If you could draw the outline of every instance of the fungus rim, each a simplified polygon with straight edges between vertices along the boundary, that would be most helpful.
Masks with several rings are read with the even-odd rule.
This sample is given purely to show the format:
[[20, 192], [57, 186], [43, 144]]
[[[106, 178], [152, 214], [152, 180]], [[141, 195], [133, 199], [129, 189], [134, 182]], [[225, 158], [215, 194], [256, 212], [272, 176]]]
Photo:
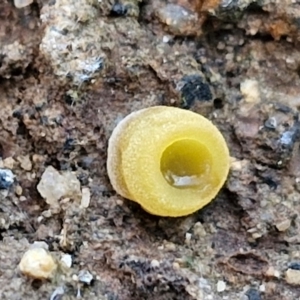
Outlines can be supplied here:
[[[120, 122], [115, 129], [111, 137], [109, 142], [107, 166], [109, 177], [114, 188], [119, 194], [140, 204], [144, 209], [152, 214], [163, 216], [170, 216], [177, 217], [187, 215], [200, 209], [214, 199], [220, 190], [226, 180], [229, 170], [229, 151], [225, 140], [218, 128], [209, 120], [202, 116], [193, 112], [174, 107], [160, 106], [155, 106], [131, 113]], [[160, 159], [167, 146], [173, 143], [177, 140], [182, 140], [183, 135], [185, 140], [188, 137], [195, 140], [195, 135], [200, 141], [204, 137], [205, 142], [204, 145], [210, 144], [209, 149], [211, 148], [213, 165], [212, 172], [212, 177], [217, 178], [217, 182], [202, 199], [200, 195], [193, 196], [192, 205], [182, 205], [180, 201], [174, 205], [174, 198], [171, 200], [165, 199], [159, 195], [164, 195], [165, 191], [160, 194], [159, 184], [152, 178], [161, 178], [167, 186], [168, 184], [160, 171]], [[152, 168], [150, 173], [156, 170], [154, 174], [159, 174], [156, 176], [148, 176], [146, 170], [139, 170], [139, 167], [131, 166], [139, 159], [144, 159], [145, 169], [149, 168], [149, 163], [147, 160], [147, 155], [143, 158], [143, 149], [155, 155], [152, 159]], [[157, 139], [149, 143], [149, 139], [143, 142], [143, 132], [148, 124], [154, 124], [154, 127], [160, 127], [160, 134], [156, 134]], [[135, 177], [131, 175], [138, 173], [140, 177], [146, 176], [148, 184], [156, 188], [151, 190]], [[178, 128], [178, 120], [184, 117], [188, 118], [184, 123], [184, 128]], [[147, 135], [155, 136], [155, 129], [152, 125], [147, 131]], [[172, 127], [172, 134], [176, 132], [175, 136], [167, 134]], [[192, 197], [188, 194], [180, 197]], [[181, 194], [177, 187], [176, 194]], [[144, 196], [151, 193], [150, 198]], [[156, 150], [158, 144], [160, 151]], [[216, 163], [221, 166], [215, 166]]]

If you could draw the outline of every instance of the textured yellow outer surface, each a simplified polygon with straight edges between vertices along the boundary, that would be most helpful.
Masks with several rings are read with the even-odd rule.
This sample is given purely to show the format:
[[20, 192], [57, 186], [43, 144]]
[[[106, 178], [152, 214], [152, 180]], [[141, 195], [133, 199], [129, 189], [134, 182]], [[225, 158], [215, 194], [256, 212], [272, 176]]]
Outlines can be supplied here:
[[[115, 190], [124, 197], [137, 202], [149, 213], [161, 216], [171, 216], [175, 217], [187, 215], [198, 210], [210, 202], [217, 194], [226, 180], [229, 169], [229, 152], [225, 141], [221, 133], [209, 120], [198, 114], [178, 108], [161, 106], [157, 106], [138, 111], [129, 115], [119, 123], [113, 132], [109, 141], [107, 167], [109, 178]], [[179, 144], [182, 140], [182, 150], [184, 154], [186, 149], [190, 159], [197, 158], [197, 164], [201, 158], [202, 153], [196, 154], [192, 153], [194, 145], [199, 145], [203, 152], [203, 157], [209, 168], [204, 174], [199, 185], [188, 188], [179, 188], [168, 183], [161, 170], [162, 157], [168, 155], [168, 147]], [[189, 153], [189, 141], [192, 149]]]

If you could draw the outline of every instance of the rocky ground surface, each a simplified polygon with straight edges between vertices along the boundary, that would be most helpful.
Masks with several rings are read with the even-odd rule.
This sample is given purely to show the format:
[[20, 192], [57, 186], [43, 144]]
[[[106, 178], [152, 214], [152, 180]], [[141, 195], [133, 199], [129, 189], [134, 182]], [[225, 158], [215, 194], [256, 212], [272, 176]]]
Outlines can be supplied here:
[[[0, 218], [0, 299], [104, 299], [115, 300], [138, 299], [178, 299], [219, 300], [300, 299], [300, 151], [300, 123], [299, 118], [300, 96], [300, 54], [299, 50], [300, 4], [298, 0], [91, 0], [2, 0], [0, 4]], [[162, 218], [149, 215], [137, 205], [118, 196], [109, 184], [105, 167], [107, 141], [115, 125], [129, 112], [154, 105], [166, 105], [182, 107], [203, 114], [215, 123], [227, 139], [232, 158], [230, 175], [224, 188], [215, 200], [195, 214], [181, 218]], [[24, 252], [37, 248], [35, 256], [48, 263], [43, 273], [38, 273]]]

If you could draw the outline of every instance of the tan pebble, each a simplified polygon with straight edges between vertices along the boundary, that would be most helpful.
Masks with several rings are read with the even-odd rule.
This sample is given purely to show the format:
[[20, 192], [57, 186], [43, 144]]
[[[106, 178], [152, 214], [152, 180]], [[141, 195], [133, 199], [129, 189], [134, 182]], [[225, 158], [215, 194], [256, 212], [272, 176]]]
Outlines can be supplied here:
[[268, 205], [268, 201], [267, 200], [263, 200], [260, 202], [260, 206], [263, 208], [267, 206]]
[[275, 270], [273, 266], [270, 266], [265, 273], [265, 275], [269, 277], [273, 277], [274, 276], [274, 272]]
[[266, 272], [265, 275], [269, 277], [274, 277], [279, 278], [280, 276], [280, 272], [277, 270], [272, 266], [270, 266]]
[[[228, 61], [232, 61], [234, 57], [234, 54], [232, 53], [228, 53], [225, 55], [225, 59]], [[227, 48], [227, 51], [229, 51], [231, 50]]]
[[46, 210], [42, 212], [42, 216], [46, 218], [48, 218], [52, 217], [52, 213], [51, 210]]
[[18, 184], [15, 188], [15, 191], [16, 195], [21, 196], [23, 191], [21, 186], [19, 185]]
[[29, 155], [25, 155], [27, 156], [21, 156], [16, 159], [20, 162], [20, 164], [21, 168], [27, 171], [31, 171], [32, 169], [32, 163], [30, 159]]
[[220, 41], [217, 45], [217, 49], [220, 50], [224, 50], [226, 46], [226, 44], [224, 42]]
[[17, 162], [11, 157], [9, 157], [3, 160], [3, 167], [5, 168], [12, 169], [14, 168], [14, 164]]
[[175, 251], [176, 249], [176, 245], [174, 243], [168, 242], [166, 244], [165, 242], [165, 246], [164, 244], [166, 250], [169, 251]]
[[262, 238], [262, 233], [253, 233], [252, 236], [253, 239], [255, 240], [260, 238], [261, 236]]
[[195, 237], [200, 238], [200, 237], [204, 237], [206, 236], [206, 232], [201, 222], [197, 222], [197, 224], [196, 222], [193, 228], [193, 230]]
[[300, 270], [289, 269], [286, 271], [285, 278], [286, 282], [292, 285], [300, 285]]
[[51, 209], [59, 208], [59, 200], [62, 198], [71, 198], [76, 201], [80, 201], [81, 197], [82, 197], [79, 180], [77, 178], [75, 173], [66, 171], [67, 172], [58, 172], [53, 166], [48, 166], [45, 170], [41, 177], [40, 181], [37, 186], [37, 189], [41, 196], [45, 199], [46, 203], [50, 205]]
[[179, 268], [180, 270], [180, 266], [179, 263], [175, 262], [172, 263], [174, 264], [172, 264], [174, 269], [178, 270]]
[[45, 157], [41, 155], [35, 154], [32, 156], [32, 161], [35, 163], [43, 163], [45, 161]]
[[265, 283], [265, 293], [268, 294], [273, 295], [276, 290], [277, 284], [274, 282], [269, 282]]
[[240, 171], [244, 168], [245, 168], [248, 163], [248, 161], [246, 160], [238, 160], [234, 157], [231, 157], [230, 162], [230, 166], [231, 170], [236, 171]]
[[27, 251], [23, 256], [19, 265], [20, 271], [25, 275], [37, 279], [46, 279], [51, 278], [53, 274], [57, 267], [57, 266], [53, 258], [49, 253], [49, 252], [42, 248], [32, 248]]
[[71, 199], [67, 197], [68, 198], [65, 198], [61, 199], [60, 203], [61, 205], [69, 203], [71, 200]]
[[207, 227], [206, 231], [211, 234], [217, 233], [218, 230], [217, 229], [214, 224], [210, 223], [209, 223]]
[[245, 101], [249, 103], [258, 103], [260, 100], [260, 95], [258, 82], [255, 80], [247, 79], [241, 83], [240, 88], [241, 92], [244, 97]]
[[293, 258], [299, 258], [300, 256], [300, 251], [292, 251], [291, 256]]
[[124, 203], [124, 201], [120, 199], [117, 199], [116, 202], [117, 205], [122, 206]]
[[215, 249], [212, 248], [212, 247], [208, 245], [206, 249], [206, 254], [211, 255], [213, 255], [215, 253]]
[[194, 298], [192, 299], [208, 299], [206, 294], [204, 298], [204, 293], [201, 289], [197, 287], [193, 284], [189, 284], [191, 285], [187, 285], [186, 288], [185, 288], [188, 294]]
[[276, 229], [277, 227], [278, 231], [281, 231], [282, 232], [287, 230], [291, 225], [291, 220], [287, 219], [285, 220], [284, 220], [276, 224]]

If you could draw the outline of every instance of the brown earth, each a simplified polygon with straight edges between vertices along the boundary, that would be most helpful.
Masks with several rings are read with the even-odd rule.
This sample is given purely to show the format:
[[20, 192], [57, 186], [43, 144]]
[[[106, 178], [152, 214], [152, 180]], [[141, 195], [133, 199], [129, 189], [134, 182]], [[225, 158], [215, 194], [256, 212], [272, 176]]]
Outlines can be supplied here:
[[[253, 1], [123, 0], [115, 3], [111, 0], [37, 0], [27, 7], [18, 10], [10, 0], [0, 2], [0, 167], [10, 169], [15, 176], [14, 185], [0, 191], [0, 299], [7, 299], [148, 299], [242, 299], [246, 300], [273, 299], [300, 300], [300, 247], [299, 224], [300, 175], [299, 130], [300, 80], [299, 28], [300, 6], [297, 1]], [[130, 112], [154, 105], [168, 105], [182, 107], [204, 115], [213, 121], [225, 136], [232, 156], [231, 172], [224, 188], [211, 204], [194, 214], [183, 218], [163, 218], [149, 215], [137, 205], [117, 195], [110, 185], [105, 168], [107, 141], [117, 122]], [[55, 209], [39, 195], [37, 186], [46, 167], [50, 165], [61, 172], [75, 172], [81, 186], [89, 189], [91, 196], [88, 208], [84, 208], [71, 198], [63, 199]], [[72, 256], [72, 268], [60, 267], [51, 280], [41, 281], [27, 278], [20, 273], [18, 265], [23, 254], [34, 241], [45, 241], [58, 262], [65, 253]], [[82, 269], [94, 276], [91, 283], [82, 283], [77, 276]], [[293, 269], [292, 279], [285, 273]]]

